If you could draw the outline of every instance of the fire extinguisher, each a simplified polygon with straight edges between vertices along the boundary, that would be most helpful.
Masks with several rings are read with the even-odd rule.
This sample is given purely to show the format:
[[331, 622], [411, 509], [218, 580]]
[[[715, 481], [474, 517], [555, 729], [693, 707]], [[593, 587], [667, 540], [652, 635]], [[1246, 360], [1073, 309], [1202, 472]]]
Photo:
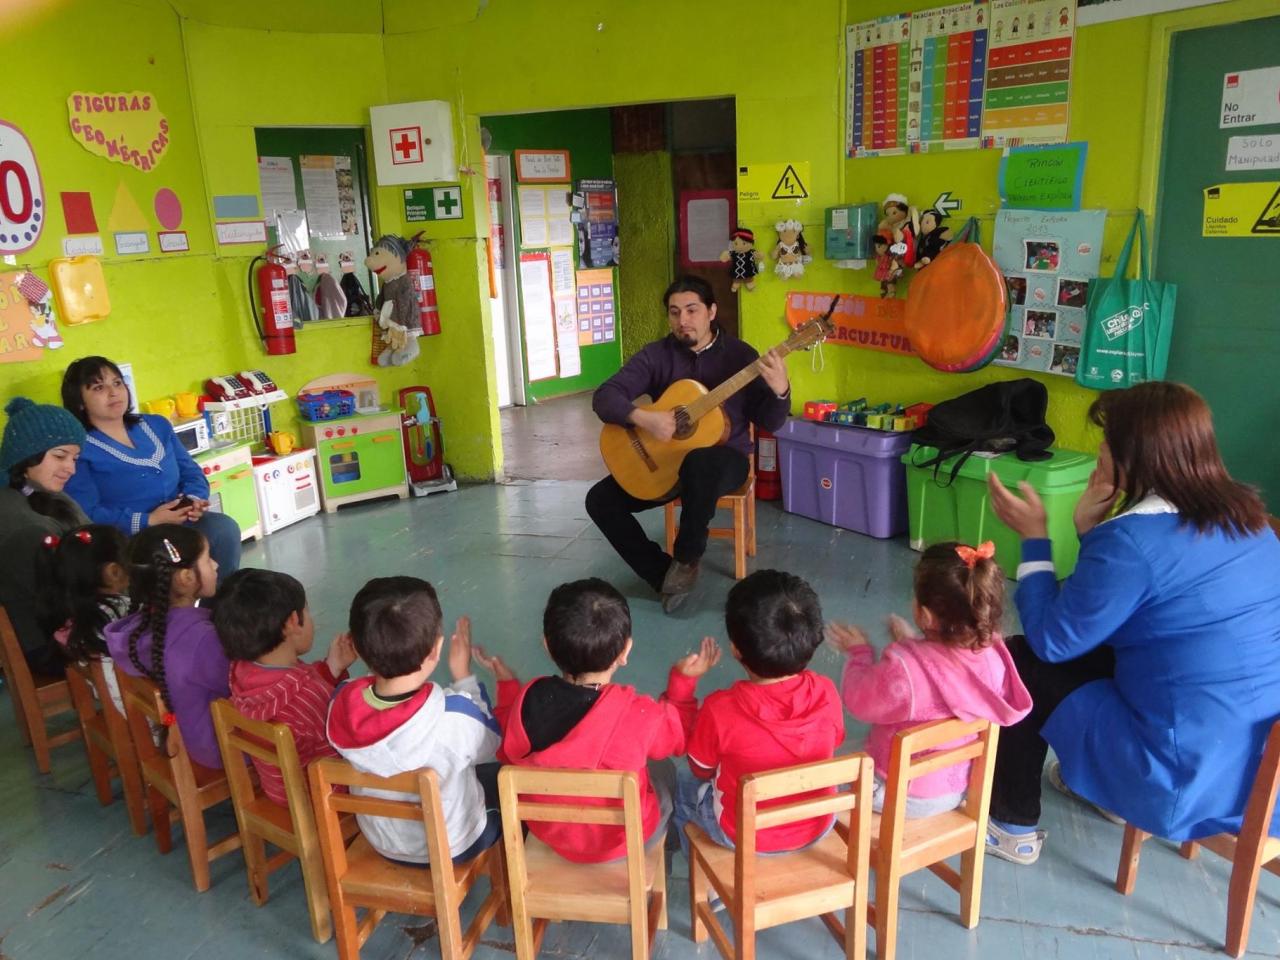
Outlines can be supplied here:
[[757, 428], [756, 451], [756, 497], [762, 500], [777, 500], [781, 498], [781, 486], [777, 452], [777, 441], [775, 435], [767, 431]]
[[429, 252], [418, 244], [423, 233], [419, 232], [411, 238], [411, 248], [406, 260], [406, 269], [416, 294], [418, 301], [423, 335], [438, 335], [441, 331], [432, 261]]
[[[249, 296], [251, 312], [260, 338], [268, 355], [282, 355], [296, 353], [296, 345], [293, 318], [290, 307], [288, 277], [277, 245], [251, 261], [249, 267]], [[260, 260], [262, 265], [255, 272], [254, 267]]]

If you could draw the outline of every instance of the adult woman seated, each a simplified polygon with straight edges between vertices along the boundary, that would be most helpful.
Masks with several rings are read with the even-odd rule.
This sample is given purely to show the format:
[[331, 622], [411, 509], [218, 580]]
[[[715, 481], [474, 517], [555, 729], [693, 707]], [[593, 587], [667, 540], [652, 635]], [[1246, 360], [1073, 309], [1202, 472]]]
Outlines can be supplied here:
[[[1088, 415], [1104, 431], [1096, 468], [1074, 512], [1081, 543], [1076, 569], [1059, 585], [1055, 577], [1042, 502], [1025, 482], [1019, 496], [989, 475], [990, 500], [998, 517], [1023, 538], [1016, 601], [1026, 638], [1010, 643], [1010, 650], [1035, 704], [1027, 718], [1001, 733], [990, 812], [989, 852], [1017, 863], [1033, 863], [1040, 853], [1041, 774], [1049, 744], [1059, 757], [1061, 778], [1070, 791], [1152, 834], [1180, 841], [1238, 829], [1266, 736], [1280, 714], [1280, 545], [1257, 491], [1230, 478], [1218, 452], [1209, 408], [1196, 392], [1178, 383], [1154, 382], [1100, 395]], [[1280, 835], [1280, 814], [1271, 832]]]
[[73, 361], [64, 374], [61, 391], [63, 406], [80, 420], [87, 432], [77, 471], [65, 488], [94, 522], [114, 525], [130, 536], [156, 523], [191, 523], [207, 538], [220, 580], [239, 568], [241, 533], [233, 517], [209, 509], [209, 485], [205, 475], [179, 441], [166, 417], [130, 413], [131, 399], [119, 367], [105, 357], [93, 356]]
[[8, 416], [0, 446], [0, 476], [7, 481], [0, 490], [0, 597], [32, 673], [56, 677], [65, 673], [65, 661], [49, 633], [40, 627], [36, 604], [39, 558], [47, 537], [58, 537], [89, 521], [74, 501], [61, 492], [76, 469], [76, 461], [86, 437], [81, 423], [60, 407], [37, 404], [24, 397], [15, 397], [5, 407]]

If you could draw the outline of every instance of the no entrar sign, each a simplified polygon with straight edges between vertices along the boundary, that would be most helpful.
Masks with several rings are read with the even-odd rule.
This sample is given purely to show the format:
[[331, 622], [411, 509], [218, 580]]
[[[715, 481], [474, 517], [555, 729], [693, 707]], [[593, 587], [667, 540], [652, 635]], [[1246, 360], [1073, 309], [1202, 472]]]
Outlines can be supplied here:
[[1228, 73], [1224, 77], [1223, 93], [1220, 119], [1220, 128], [1251, 126], [1266, 124], [1280, 123], [1280, 66], [1261, 69]]

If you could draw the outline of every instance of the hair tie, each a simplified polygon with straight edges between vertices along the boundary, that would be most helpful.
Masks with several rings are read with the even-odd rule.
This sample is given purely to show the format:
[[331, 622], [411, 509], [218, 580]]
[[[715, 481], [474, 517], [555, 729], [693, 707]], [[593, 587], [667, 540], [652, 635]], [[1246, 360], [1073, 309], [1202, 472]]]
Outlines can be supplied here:
[[168, 538], [163, 538], [162, 543], [172, 564], [178, 565], [182, 563], [181, 555]]
[[975, 548], [961, 544], [956, 546], [955, 550], [960, 558], [969, 569], [974, 569], [979, 560], [992, 559], [995, 553], [995, 547], [993, 541], [989, 540], [980, 544]]
[[56, 549], [60, 543], [60, 539], [58, 536], [50, 534], [45, 536], [42, 541], [43, 546], [51, 550]]
[[172, 727], [177, 723], [176, 716], [173, 712], [165, 712], [161, 718], [162, 725], [166, 727]]
[[83, 529], [76, 532], [74, 535], [81, 543], [87, 544], [91, 544], [93, 541], [92, 535], [90, 531], [86, 529]]

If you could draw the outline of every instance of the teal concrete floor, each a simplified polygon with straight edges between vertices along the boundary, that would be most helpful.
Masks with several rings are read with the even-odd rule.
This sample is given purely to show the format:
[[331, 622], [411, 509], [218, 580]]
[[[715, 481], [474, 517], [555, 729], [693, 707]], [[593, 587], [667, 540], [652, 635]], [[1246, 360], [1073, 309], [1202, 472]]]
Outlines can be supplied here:
[[[524, 678], [549, 670], [539, 642], [541, 608], [552, 586], [591, 574], [610, 579], [631, 599], [636, 651], [618, 680], [657, 694], [670, 664], [706, 634], [723, 638], [722, 606], [732, 565], [727, 545], [712, 543], [696, 593], [676, 618], [664, 617], [656, 601], [603, 542], [582, 509], [587, 483], [544, 481], [468, 488], [422, 500], [361, 505], [302, 522], [246, 549], [245, 564], [290, 571], [304, 581], [318, 626], [317, 655], [345, 624], [348, 601], [361, 583], [377, 575], [415, 574], [436, 583], [448, 620], [470, 614], [477, 641], [501, 652]], [[267, 957], [334, 957], [334, 947], [310, 940], [297, 866], [273, 876], [270, 903], [258, 909], [249, 901], [242, 859], [237, 852], [214, 863], [212, 890], [195, 894], [179, 831], [173, 854], [158, 856], [152, 837], [133, 837], [120, 804], [99, 808], [79, 745], [55, 750], [53, 774], [39, 777], [10, 720], [6, 691], [0, 724], [0, 960], [151, 957], [171, 960]], [[1045, 797], [1048, 843], [1039, 864], [1026, 868], [988, 859], [981, 924], [971, 932], [956, 923], [957, 898], [927, 872], [906, 878], [902, 895], [900, 953], [904, 960], [1008, 957], [1136, 960], [1221, 957], [1228, 869], [1212, 854], [1185, 863], [1168, 844], [1148, 843], [1135, 895], [1124, 899], [1112, 889], [1122, 830], [1047, 789]], [[759, 553], [753, 567], [780, 567], [807, 577], [820, 593], [827, 617], [866, 624], [884, 642], [878, 623], [891, 611], [907, 612], [913, 556], [902, 541], [882, 542], [784, 514], [774, 503], [759, 506]], [[440, 956], [432, 921], [393, 915], [384, 920], [362, 952], [365, 960]], [[562, 923], [549, 931], [542, 955], [559, 958], [614, 958], [628, 955], [624, 928]], [[759, 938], [760, 957], [812, 960], [843, 955], [816, 919], [765, 932]], [[670, 930], [658, 935], [656, 958], [710, 957], [715, 949], [688, 940], [687, 865], [679, 854], [671, 862]], [[1280, 957], [1280, 879], [1264, 873], [1248, 957]], [[510, 931], [491, 926], [476, 957], [512, 957]], [[729, 685], [741, 675], [728, 657], [703, 681], [700, 694]], [[836, 678], [837, 654], [824, 648], [815, 657], [814, 668]], [[211, 815], [211, 838], [235, 827], [232, 815]], [[848, 748], [859, 746], [865, 730], [850, 722]], [[660, 510], [645, 518], [654, 536], [660, 532]]]

